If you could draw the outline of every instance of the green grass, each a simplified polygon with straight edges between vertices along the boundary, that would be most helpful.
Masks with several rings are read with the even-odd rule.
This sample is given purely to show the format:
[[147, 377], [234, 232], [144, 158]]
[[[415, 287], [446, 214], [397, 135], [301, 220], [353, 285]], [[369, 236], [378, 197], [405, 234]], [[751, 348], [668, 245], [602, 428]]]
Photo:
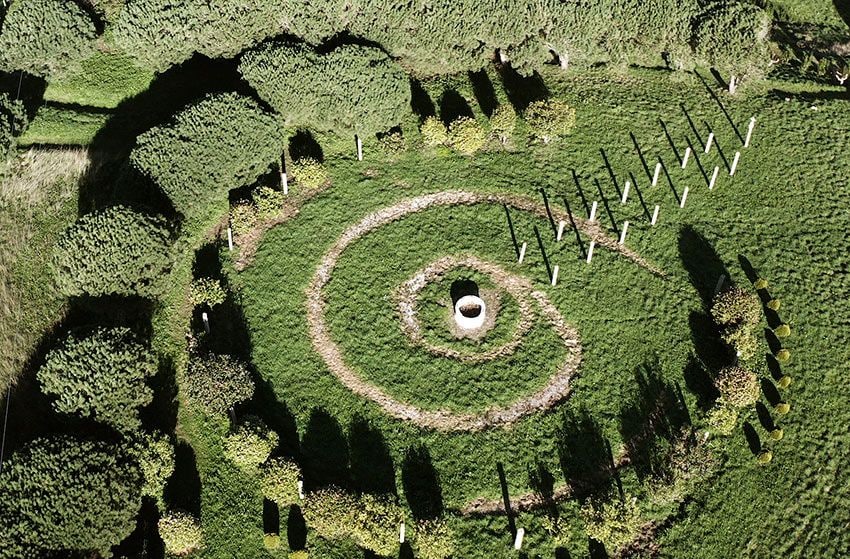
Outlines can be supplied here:
[[18, 143], [23, 147], [40, 144], [45, 145], [60, 145], [83, 146], [90, 144], [98, 132], [110, 118], [109, 112], [80, 110], [50, 105], [42, 105], [26, 130], [20, 137]]
[[101, 108], [116, 108], [120, 102], [145, 90], [154, 78], [153, 72], [138, 67], [130, 56], [120, 53], [97, 51], [92, 56], [82, 62], [80, 71], [50, 83], [44, 93], [44, 101]]

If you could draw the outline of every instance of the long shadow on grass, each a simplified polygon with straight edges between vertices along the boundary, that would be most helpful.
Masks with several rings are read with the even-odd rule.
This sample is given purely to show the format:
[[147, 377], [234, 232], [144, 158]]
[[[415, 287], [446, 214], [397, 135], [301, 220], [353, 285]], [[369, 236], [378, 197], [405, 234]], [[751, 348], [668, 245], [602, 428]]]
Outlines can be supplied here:
[[201, 508], [201, 482], [196, 463], [195, 452], [187, 442], [182, 440], [177, 443], [175, 450], [175, 469], [165, 488], [165, 500], [171, 508], [181, 509], [199, 516]]
[[402, 465], [402, 484], [406, 500], [413, 516], [416, 520], [433, 519], [442, 515], [444, 509], [441, 486], [438, 474], [433, 465], [429, 450], [423, 445], [408, 448], [405, 454]]
[[436, 108], [434, 103], [419, 81], [411, 78], [411, 105], [412, 111], [419, 117], [420, 123], [429, 117], [436, 116]]
[[319, 408], [313, 408], [301, 444], [302, 464], [305, 490], [310, 491], [332, 485], [342, 488], [348, 488], [351, 484], [351, 476], [349, 467], [350, 459], [348, 443], [340, 425], [326, 410]]
[[307, 526], [301, 510], [297, 505], [291, 505], [288, 510], [287, 523], [287, 538], [290, 549], [295, 550], [301, 550], [306, 548], [307, 540]]
[[445, 90], [440, 98], [439, 105], [440, 118], [447, 127], [457, 119], [462, 117], [473, 118], [474, 114], [466, 99], [453, 89]]
[[296, 134], [291, 137], [288, 142], [288, 148], [290, 156], [293, 160], [298, 160], [304, 158], [311, 158], [319, 162], [324, 162], [324, 154], [320, 145], [309, 130], [303, 129], [299, 129]]
[[380, 431], [376, 429], [364, 418], [358, 415], [352, 419], [349, 429], [349, 438], [351, 473], [354, 489], [364, 493], [396, 495], [395, 475], [395, 467], [385, 440]]
[[662, 379], [660, 363], [656, 357], [647, 361], [636, 369], [635, 378], [637, 389], [630, 402], [620, 410], [620, 431], [633, 467], [639, 479], [667, 479], [669, 472], [669, 455], [671, 444], [681, 432], [683, 428], [690, 426], [691, 420], [681, 390], [677, 384], [669, 383]]
[[521, 76], [508, 64], [497, 67], [501, 78], [504, 89], [510, 102], [518, 113], [524, 111], [532, 102], [550, 97], [550, 93], [541, 76], [536, 72], [530, 76]]
[[484, 69], [474, 72], [469, 72], [469, 79], [472, 85], [475, 97], [484, 115], [491, 117], [498, 104], [494, 87], [489, 75]]
[[562, 416], [562, 422], [557, 432], [556, 436], [560, 465], [564, 476], [576, 498], [583, 500], [594, 495], [607, 492], [615, 479], [619, 485], [610, 444], [603, 434], [601, 427], [587, 409], [582, 407], [577, 411], [567, 409]]

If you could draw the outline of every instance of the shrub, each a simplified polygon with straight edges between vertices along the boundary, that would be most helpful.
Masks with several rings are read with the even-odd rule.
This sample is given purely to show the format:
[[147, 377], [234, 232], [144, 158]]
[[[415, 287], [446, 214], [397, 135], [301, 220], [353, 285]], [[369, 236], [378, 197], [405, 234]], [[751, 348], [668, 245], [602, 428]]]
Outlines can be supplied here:
[[256, 469], [267, 459], [278, 443], [278, 435], [272, 431], [257, 416], [247, 416], [237, 428], [225, 437], [224, 444], [224, 456], [235, 463], [239, 468], [249, 471]]
[[378, 134], [377, 138], [379, 145], [383, 152], [389, 155], [396, 155], [402, 152], [406, 149], [406, 144], [404, 136], [400, 130], [392, 130], [382, 134]]
[[790, 360], [791, 356], [791, 352], [787, 349], [783, 348], [778, 351], [776, 355], [777, 359], [781, 362], [786, 362]]
[[257, 225], [259, 218], [259, 213], [256, 206], [250, 202], [240, 202], [231, 207], [229, 217], [230, 225], [234, 234], [238, 236], [244, 235], [250, 232]]
[[58, 288], [64, 295], [71, 296], [139, 295], [149, 297], [158, 295], [161, 285], [159, 280], [170, 265], [170, 236], [162, 219], [139, 213], [121, 206], [114, 206], [83, 216], [64, 232], [54, 247], [52, 264]]
[[767, 464], [772, 461], [772, 452], [769, 450], [762, 450], [757, 456], [757, 461], [761, 464]]
[[791, 330], [789, 325], [785, 324], [781, 324], [781, 325], [777, 327], [774, 331], [775, 335], [780, 338], [786, 337], [791, 334]]
[[555, 548], [568, 548], [572, 542], [570, 526], [568, 521], [563, 515], [556, 518], [547, 515], [541, 519], [544, 528], [550, 537]]
[[735, 366], [722, 369], [718, 374], [715, 380], [715, 384], [721, 395], [722, 400], [732, 406], [741, 407], [749, 406], [754, 404], [758, 398], [759, 394], [759, 386], [758, 379], [755, 373], [744, 368]]
[[635, 499], [627, 496], [624, 500], [617, 499], [610, 501], [590, 501], [582, 507], [581, 514], [584, 520], [588, 537], [604, 544], [607, 549], [612, 552], [623, 547], [632, 541], [640, 532], [643, 522]]
[[448, 133], [441, 120], [434, 116], [432, 116], [425, 119], [420, 129], [424, 144], [429, 147], [434, 147], [448, 143]]
[[289, 559], [309, 559], [309, 554], [307, 550], [297, 550], [289, 552]]
[[776, 299], [771, 299], [767, 304], [768, 308], [774, 311], [778, 311], [780, 309], [781, 305], [781, 304], [780, 300]]
[[260, 221], [276, 217], [284, 206], [286, 198], [283, 192], [266, 186], [262, 186], [253, 193], [254, 204], [257, 212], [257, 217]]
[[212, 307], [223, 303], [227, 297], [224, 289], [219, 281], [211, 278], [200, 278], [195, 280], [190, 284], [189, 299], [190, 303], [194, 306], [206, 305]]
[[281, 539], [278, 533], [265, 533], [263, 539], [264, 547], [269, 550], [273, 551], [279, 549], [281, 545]]
[[303, 502], [302, 511], [307, 525], [323, 538], [334, 540], [345, 539], [351, 537], [357, 513], [357, 501], [354, 496], [339, 489], [331, 487], [308, 493]]
[[512, 136], [516, 127], [517, 119], [517, 115], [512, 105], [508, 104], [500, 104], [494, 111], [490, 118], [491, 131], [502, 144], [508, 143]]
[[261, 489], [264, 496], [282, 507], [297, 503], [299, 499], [298, 488], [298, 482], [301, 476], [300, 468], [293, 461], [282, 458], [274, 458], [264, 464], [261, 471]]
[[44, 393], [54, 397], [53, 406], [58, 412], [78, 415], [103, 422], [122, 432], [137, 430], [141, 425], [137, 411], [152, 401], [153, 393], [145, 381], [157, 373], [157, 359], [127, 328], [99, 329], [88, 336], [79, 337], [73, 334], [65, 338], [61, 344], [47, 355], [44, 365], [38, 370], [37, 376]]
[[790, 410], [790, 404], [786, 402], [780, 402], [774, 406], [775, 411], [780, 415], [786, 415]]
[[47, 78], [79, 69], [80, 62], [94, 53], [96, 34], [95, 24], [84, 10], [73, 0], [15, 0], [10, 6], [3, 23], [0, 35], [0, 69], [8, 71], [23, 70], [31, 74]]
[[790, 376], [788, 375], [783, 375], [778, 381], [778, 386], [783, 389], [787, 388], [791, 384], [792, 380]]
[[275, 117], [263, 111], [259, 105], [249, 98], [233, 93], [223, 93], [209, 96], [179, 112], [171, 123], [151, 129], [138, 137], [136, 146], [131, 155], [131, 164], [146, 176], [154, 180], [171, 201], [177, 211], [190, 220], [208, 214], [210, 206], [220, 207], [223, 214], [228, 191], [251, 183], [279, 159], [284, 141], [284, 134]]
[[531, 129], [534, 136], [547, 144], [558, 137], [569, 134], [575, 126], [576, 120], [575, 110], [564, 101], [553, 99], [534, 101], [524, 111], [523, 116]]
[[164, 506], [164, 493], [165, 487], [175, 468], [175, 456], [174, 447], [169, 437], [160, 433], [153, 434], [143, 433], [138, 435], [134, 443], [131, 447], [132, 454], [136, 457], [143, 477], [143, 483], [141, 487], [142, 496], [147, 496], [155, 500], [161, 511]]
[[711, 311], [712, 316], [717, 323], [724, 326], [728, 325], [745, 324], [750, 325], [759, 322], [761, 314], [760, 302], [756, 295], [743, 289], [733, 287], [717, 295], [713, 301]]
[[14, 454], [5, 462], [0, 478], [0, 532], [4, 543], [0, 553], [6, 557], [50, 557], [58, 550], [77, 550], [109, 557], [110, 548], [125, 539], [136, 527], [136, 517], [141, 505], [141, 475], [135, 461], [128, 458], [121, 448], [101, 442], [91, 442], [63, 436], [47, 439], [36, 439]]
[[295, 183], [307, 190], [315, 190], [325, 185], [329, 180], [328, 175], [323, 165], [316, 160], [310, 157], [304, 157], [290, 163], [289, 170]]
[[202, 548], [204, 536], [200, 522], [193, 516], [187, 512], [174, 510], [167, 513], [160, 518], [158, 522], [159, 534], [164, 543], [165, 549], [168, 554], [179, 556], [184, 556]]
[[479, 123], [475, 119], [467, 117], [461, 117], [450, 124], [448, 136], [450, 145], [459, 152], [465, 155], [472, 155], [484, 146], [486, 139], [486, 133]]
[[771, 23], [771, 17], [766, 11], [750, 3], [740, 2], [713, 2], [708, 10], [698, 20], [694, 35], [695, 49], [696, 55], [708, 65], [714, 66], [721, 71], [741, 76], [746, 75], [761, 77], [768, 67], [769, 56], [767, 38]]
[[774, 441], [778, 441], [782, 439], [784, 435], [784, 433], [782, 429], [777, 427], [777, 428], [772, 429], [769, 433], [769, 435], [770, 439]]
[[254, 392], [254, 383], [247, 365], [241, 361], [229, 355], [207, 354], [193, 356], [188, 365], [186, 383], [187, 395], [190, 402], [200, 406], [204, 411], [210, 414], [226, 414], [231, 407], [240, 402], [250, 399]]
[[749, 359], [753, 357], [758, 350], [759, 341], [756, 335], [756, 327], [743, 324], [740, 324], [723, 328], [721, 332], [721, 339], [728, 345], [733, 348], [742, 359]]
[[707, 418], [708, 425], [711, 430], [720, 435], [726, 436], [731, 435], [735, 428], [737, 423], [739, 413], [737, 408], [725, 404], [721, 402], [710, 411]]
[[709, 445], [702, 441], [696, 440], [689, 429], [684, 429], [674, 441], [669, 457], [669, 466], [673, 484], [687, 483], [691, 481], [705, 478], [713, 471], [718, 464], [718, 460], [712, 453]]
[[120, 12], [113, 29], [115, 43], [127, 53], [132, 53], [141, 63], [158, 72], [188, 59], [195, 53], [200, 53], [210, 58], [231, 57], [266, 38], [280, 33], [287, 28], [288, 13], [285, 0], [261, 0], [254, 2], [242, 2], [189, 0], [177, 3], [167, 0], [129, 0]]
[[15, 139], [25, 130], [27, 123], [27, 116], [23, 103], [12, 99], [4, 93], [0, 93], [0, 165], [2, 165], [11, 154], [15, 146]]
[[445, 559], [455, 554], [456, 550], [455, 537], [454, 532], [443, 519], [433, 519], [431, 520], [424, 520], [417, 523], [415, 531], [415, 542], [418, 552], [417, 556], [421, 559]]
[[409, 112], [411, 96], [409, 82], [402, 68], [380, 49], [357, 45], [342, 45], [325, 54], [319, 54], [310, 47], [272, 40], [242, 54], [239, 71], [263, 99], [285, 118], [287, 125], [303, 125], [344, 134], [372, 135], [387, 130], [400, 123]]
[[758, 290], [766, 289], [769, 285], [767, 280], [763, 278], [758, 278], [754, 283], [754, 287]]

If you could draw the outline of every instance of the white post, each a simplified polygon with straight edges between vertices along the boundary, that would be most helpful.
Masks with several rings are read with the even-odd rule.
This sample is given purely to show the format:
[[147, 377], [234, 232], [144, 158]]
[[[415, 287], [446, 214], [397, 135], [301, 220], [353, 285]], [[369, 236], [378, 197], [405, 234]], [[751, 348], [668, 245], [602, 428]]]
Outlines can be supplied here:
[[683, 192], [682, 197], [680, 201], [680, 209], [684, 208], [689, 191], [689, 188], [690, 187], [686, 186]]
[[689, 160], [691, 153], [691, 149], [688, 145], [688, 147], [686, 147], [682, 163], [682, 169], [685, 169]]
[[740, 157], [740, 152], [736, 152], [730, 171], [730, 176], [734, 176]]
[[551, 283], [552, 286], [556, 286], [559, 272], [559, 265], [555, 265], [553, 269], [553, 271]]
[[362, 150], [362, 143], [361, 139], [359, 135], [355, 135], [357, 151], [357, 155], [358, 161], [362, 161], [363, 157]]
[[705, 154], [708, 154], [712, 145], [714, 138], [714, 133], [710, 131], [708, 138], [706, 142], [705, 151], [704, 149]]
[[560, 219], [559, 223], [556, 241], [561, 241], [566, 222]]
[[303, 500], [305, 496], [304, 494], [303, 487], [303, 482], [302, 480], [298, 480], [297, 484], [297, 488], [298, 494], [300, 500]]
[[657, 185], [658, 180], [659, 176], [662, 166], [660, 162], [659, 161], [656, 165], [653, 178], [651, 184], [653, 187]]
[[206, 312], [202, 312], [202, 318], [204, 329], [207, 334], [210, 334], [210, 328], [208, 316]]
[[527, 247], [527, 243], [523, 242], [521, 246], [518, 261], [519, 264], [522, 264], [523, 262]]
[[403, 544], [405, 541], [405, 524], [403, 520], [400, 524], [399, 531], [399, 543]]
[[232, 228], [228, 227], [227, 233], [228, 243], [228, 247], [231, 252], [233, 249], [233, 245]]
[[658, 217], [660, 209], [660, 205], [656, 205], [651, 219], [651, 225], [654, 226], [657, 222]]
[[711, 190], [714, 188], [719, 171], [719, 166], [715, 166], [710, 182], [709, 186], [709, 190]]
[[728, 90], [730, 94], [734, 94], [736, 92], [737, 88], [737, 80], [736, 76], [732, 75], [729, 82], [728, 86]]
[[284, 173], [281, 173], [281, 179], [283, 191], [284, 195], [288, 195], [288, 177], [286, 172], [282, 172]]
[[598, 206], [598, 202], [595, 200], [592, 204], [591, 210], [590, 212], [589, 221], [594, 221], [596, 216]]
[[625, 183], [621, 202], [622, 204], [626, 204], [631, 184], [630, 181], [627, 180]]
[[521, 549], [525, 532], [524, 528], [518, 528], [517, 531], [514, 544], [514, 549], [519, 550]]
[[624, 245], [627, 231], [629, 225], [629, 221], [625, 221], [624, 220], [623, 227], [620, 237], [619, 242], [620, 245]]
[[756, 121], [754, 115], [750, 120], [748, 130], [744, 144], [743, 148], [748, 148], [749, 146], [752, 134]]
[[593, 252], [595, 247], [595, 241], [591, 240], [590, 242], [586, 260], [587, 263], [590, 264], [593, 256]]
[[716, 285], [714, 292], [715, 295], [719, 294], [723, 286], [725, 279], [725, 274], [721, 274]]

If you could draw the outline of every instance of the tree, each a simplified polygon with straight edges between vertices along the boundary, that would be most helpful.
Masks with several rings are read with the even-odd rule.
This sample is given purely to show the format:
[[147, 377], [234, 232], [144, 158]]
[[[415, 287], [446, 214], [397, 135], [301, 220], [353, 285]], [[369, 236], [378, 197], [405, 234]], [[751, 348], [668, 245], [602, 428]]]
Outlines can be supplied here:
[[189, 300], [195, 307], [204, 305], [211, 307], [224, 303], [227, 294], [219, 281], [212, 278], [205, 278], [195, 279], [190, 285]]
[[159, 535], [163, 541], [166, 552], [171, 555], [184, 556], [203, 548], [203, 532], [200, 522], [192, 515], [184, 511], [174, 510], [163, 515], [158, 522]]
[[89, 15], [73, 0], [15, 0], [11, 5], [5, 18], [0, 35], [0, 69], [8, 71], [22, 70], [35, 75], [47, 78], [76, 70], [82, 61], [95, 52], [96, 27]]
[[255, 416], [247, 416], [241, 424], [232, 432], [225, 437], [224, 444], [224, 456], [244, 470], [253, 471], [266, 460], [277, 445], [279, 440], [278, 434], [269, 429], [264, 422]]
[[475, 119], [467, 117], [461, 117], [451, 123], [449, 130], [449, 142], [452, 148], [465, 155], [471, 155], [481, 149], [486, 142], [487, 136], [485, 131]]
[[275, 117], [267, 113], [252, 99], [233, 93], [223, 93], [209, 96], [179, 112], [171, 123], [153, 129], [137, 137], [136, 147], [131, 154], [131, 165], [156, 182], [178, 211], [191, 222], [209, 216], [212, 210], [218, 215], [226, 212], [227, 194], [229, 190], [250, 184], [277, 162], [283, 149], [284, 133]]
[[705, 63], [715, 67], [722, 72], [740, 76], [762, 77], [769, 66], [769, 51], [767, 39], [771, 24], [771, 17], [767, 12], [751, 2], [713, 2], [697, 21], [694, 37], [696, 55]]
[[545, 143], [549, 143], [558, 137], [570, 134], [576, 122], [576, 110], [563, 101], [555, 99], [546, 99], [533, 102], [524, 111], [523, 116], [531, 129], [533, 135]]
[[232, 57], [248, 47], [286, 30], [293, 14], [286, 9], [286, 0], [258, 0], [250, 2], [235, 2], [227, 0], [189, 0], [176, 3], [170, 0], [130, 0], [121, 10], [113, 30], [115, 43], [127, 53], [131, 53], [144, 65], [158, 72], [164, 71], [170, 66], [187, 60], [196, 52], [211, 58]]
[[137, 212], [123, 206], [114, 206], [81, 217], [61, 236], [54, 247], [52, 263], [57, 286], [64, 295], [71, 296], [138, 295], [148, 297], [158, 295], [161, 285], [159, 280], [170, 265], [170, 235], [162, 219]]
[[612, 553], [628, 544], [638, 535], [643, 524], [639, 509], [634, 498], [627, 496], [623, 499], [603, 500], [590, 501], [582, 507], [581, 514], [585, 522], [586, 532], [589, 537], [603, 544]]
[[239, 68], [241, 73], [262, 98], [284, 117], [288, 125], [296, 126], [303, 125], [344, 134], [372, 135], [387, 130], [400, 123], [409, 112], [411, 95], [408, 79], [401, 67], [379, 49], [357, 45], [343, 45], [321, 56], [307, 45], [273, 41], [261, 45], [243, 54]]
[[248, 368], [245, 363], [229, 355], [207, 354], [193, 356], [188, 365], [185, 387], [190, 401], [200, 406], [209, 414], [226, 414], [231, 407], [240, 402], [250, 399], [253, 395], [255, 386]]
[[297, 464], [284, 458], [273, 458], [264, 464], [261, 471], [261, 488], [264, 496], [282, 507], [297, 503], [299, 498], [298, 487], [298, 482], [301, 476], [301, 471]]
[[141, 488], [142, 495], [153, 499], [161, 511], [164, 507], [164, 489], [175, 468], [175, 455], [174, 446], [169, 437], [161, 433], [142, 433], [137, 435], [130, 448], [138, 463], [143, 477], [143, 484]]
[[424, 144], [429, 147], [434, 147], [448, 143], [448, 133], [441, 120], [434, 116], [429, 116], [421, 125], [420, 130]]
[[15, 146], [15, 138], [20, 135], [26, 127], [27, 123], [27, 116], [23, 105], [20, 101], [12, 100], [9, 96], [4, 93], [0, 93], [0, 165], [2, 165], [11, 154]]
[[722, 369], [718, 374], [715, 383], [723, 401], [732, 406], [739, 407], [746, 407], [754, 404], [758, 398], [760, 391], [758, 379], [755, 373], [742, 367], [733, 366]]
[[54, 397], [53, 406], [58, 412], [78, 415], [103, 422], [122, 432], [127, 432], [138, 429], [141, 425], [138, 414], [139, 409], [152, 401], [153, 393], [145, 382], [157, 373], [157, 360], [150, 350], [144, 346], [130, 330], [125, 328], [100, 329], [86, 336], [71, 334], [65, 338], [61, 344], [47, 355], [44, 365], [38, 370], [37, 377], [42, 386], [44, 393]]
[[491, 132], [497, 137], [501, 144], [507, 144], [511, 138], [516, 127], [517, 119], [517, 115], [512, 105], [507, 103], [498, 105], [490, 117]]
[[47, 556], [63, 550], [71, 550], [108, 556], [110, 548], [128, 536], [136, 526], [135, 517], [141, 505], [141, 476], [138, 465], [120, 448], [101, 442], [86, 441], [68, 437], [35, 440], [13, 455], [4, 465], [0, 479], [0, 557], [9, 558]]
[[733, 287], [717, 295], [712, 303], [711, 314], [715, 321], [720, 327], [722, 339], [738, 353], [744, 359], [749, 359], [755, 354], [758, 348], [757, 331], [761, 315], [761, 307], [759, 299], [755, 294], [737, 287]]

